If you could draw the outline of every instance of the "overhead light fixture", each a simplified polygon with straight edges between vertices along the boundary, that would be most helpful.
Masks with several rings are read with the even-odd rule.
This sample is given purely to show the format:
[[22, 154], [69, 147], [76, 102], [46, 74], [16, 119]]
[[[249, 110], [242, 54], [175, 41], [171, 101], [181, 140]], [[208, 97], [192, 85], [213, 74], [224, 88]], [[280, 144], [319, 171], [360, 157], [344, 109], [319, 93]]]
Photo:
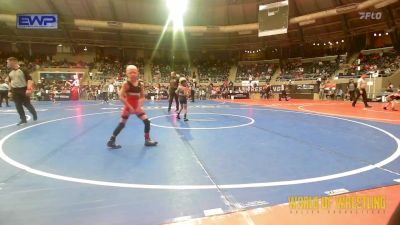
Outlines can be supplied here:
[[63, 45], [62, 44], [58, 44], [58, 47], [62, 47]]
[[85, 45], [84, 50], [85, 51], [87, 51], [87, 47]]
[[313, 43], [314, 46], [317, 44]]
[[309, 20], [300, 22], [299, 23], [300, 26], [304, 26], [308, 25], [313, 24], [317, 21], [315, 20]]
[[336, 40], [336, 44], [339, 44], [338, 40], [337, 42]]
[[388, 31], [387, 33], [386, 31], [386, 35], [389, 35]]
[[173, 25], [173, 30], [176, 31], [183, 31], [183, 17], [187, 9], [188, 1], [189, 0], [166, 0], [167, 6], [167, 7], [169, 10], [169, 21], [172, 21]]
[[374, 33], [374, 36], [376, 36], [376, 33]]
[[341, 14], [348, 13], [355, 11], [359, 6], [359, 4], [357, 3], [352, 3], [348, 4], [336, 7], [336, 9], [335, 9], [337, 13]]
[[238, 34], [241, 35], [245, 35], [252, 34], [252, 31], [250, 30], [248, 31], [239, 31]]
[[378, 36], [381, 36], [381, 33], [379, 33]]
[[342, 38], [341, 42], [344, 43], [344, 40]]
[[80, 30], [87, 31], [94, 31], [94, 28], [92, 27], [82, 27], [78, 26], [79, 31]]

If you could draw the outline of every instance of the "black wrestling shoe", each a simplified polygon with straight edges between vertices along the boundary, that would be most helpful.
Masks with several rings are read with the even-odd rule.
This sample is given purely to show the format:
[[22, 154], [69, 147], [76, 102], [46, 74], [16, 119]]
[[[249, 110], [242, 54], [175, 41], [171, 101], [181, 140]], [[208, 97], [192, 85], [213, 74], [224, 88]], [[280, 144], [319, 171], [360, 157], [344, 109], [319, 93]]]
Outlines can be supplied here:
[[189, 119], [185, 118], [184, 117], [184, 121], [189, 121]]
[[145, 144], [143, 145], [148, 146], [155, 146], [159, 143], [156, 141], [154, 141], [150, 139], [146, 139], [148, 140], [145, 140]]
[[111, 149], [117, 149], [121, 148], [121, 145], [117, 145], [115, 142], [115, 140], [110, 140], [107, 142], [107, 146]]
[[27, 123], [27, 121], [25, 120], [21, 120], [18, 124], [17, 122], [17, 126], [23, 125]]
[[179, 115], [176, 116], [176, 117], [179, 121], [181, 119]]

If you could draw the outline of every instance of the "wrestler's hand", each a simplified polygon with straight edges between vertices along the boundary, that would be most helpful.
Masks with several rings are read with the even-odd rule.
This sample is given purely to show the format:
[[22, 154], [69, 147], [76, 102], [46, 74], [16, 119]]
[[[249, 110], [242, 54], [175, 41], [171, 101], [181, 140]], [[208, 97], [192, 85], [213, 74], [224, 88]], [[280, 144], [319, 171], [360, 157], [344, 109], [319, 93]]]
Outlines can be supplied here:
[[130, 113], [135, 113], [136, 111], [136, 109], [130, 105], [128, 103], [128, 106]]
[[31, 89], [27, 89], [25, 95], [26, 93], [26, 96], [30, 97], [32, 94], [32, 90]]

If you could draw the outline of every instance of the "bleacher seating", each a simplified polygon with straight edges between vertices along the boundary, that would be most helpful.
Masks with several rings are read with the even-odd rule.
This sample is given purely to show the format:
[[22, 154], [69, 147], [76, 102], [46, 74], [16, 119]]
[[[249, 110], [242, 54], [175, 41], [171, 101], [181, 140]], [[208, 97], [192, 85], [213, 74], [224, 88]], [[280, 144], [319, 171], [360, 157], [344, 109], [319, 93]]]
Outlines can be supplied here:
[[259, 61], [261, 62], [247, 63], [245, 62], [239, 63], [236, 78], [236, 82], [239, 82], [243, 81], [248, 80], [251, 75], [253, 80], [258, 80], [262, 82], [269, 82], [272, 76], [275, 72], [279, 65], [275, 63], [269, 63], [263, 62]]
[[380, 51], [382, 52], [376, 52], [369, 54], [362, 54], [361, 52], [357, 59], [354, 60], [348, 67], [344, 74], [340, 75], [341, 78], [348, 77], [358, 77], [362, 74], [377, 73], [381, 76], [388, 76], [400, 68], [400, 55], [392, 51], [386, 52]]
[[226, 62], [216, 61], [204, 61], [198, 64], [198, 71], [199, 75], [200, 83], [205, 83], [214, 82], [212, 83], [226, 81], [229, 75], [230, 64]]
[[285, 65], [282, 69], [282, 74], [276, 79], [279, 81], [286, 81], [290, 80], [294, 81], [305, 80], [315, 80], [318, 78], [327, 78], [333, 75], [338, 68], [338, 62], [334, 61], [325, 61], [319, 60], [308, 62], [304, 62], [303, 63], [301, 59], [297, 59], [290, 62]]

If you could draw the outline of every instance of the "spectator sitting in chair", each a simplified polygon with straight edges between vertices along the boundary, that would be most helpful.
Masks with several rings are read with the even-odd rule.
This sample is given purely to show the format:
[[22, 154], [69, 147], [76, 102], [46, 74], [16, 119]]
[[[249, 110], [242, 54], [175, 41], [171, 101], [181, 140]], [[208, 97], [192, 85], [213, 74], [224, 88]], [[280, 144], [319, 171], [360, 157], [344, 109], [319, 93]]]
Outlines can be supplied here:
[[396, 106], [397, 100], [400, 100], [400, 89], [398, 89], [396, 93], [393, 93], [387, 96], [387, 102], [383, 108], [385, 110], [387, 110], [390, 105], [391, 110], [394, 111], [399, 111], [395, 108]]
[[339, 87], [336, 91], [336, 100], [343, 100], [343, 92]]

